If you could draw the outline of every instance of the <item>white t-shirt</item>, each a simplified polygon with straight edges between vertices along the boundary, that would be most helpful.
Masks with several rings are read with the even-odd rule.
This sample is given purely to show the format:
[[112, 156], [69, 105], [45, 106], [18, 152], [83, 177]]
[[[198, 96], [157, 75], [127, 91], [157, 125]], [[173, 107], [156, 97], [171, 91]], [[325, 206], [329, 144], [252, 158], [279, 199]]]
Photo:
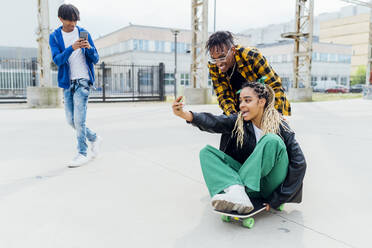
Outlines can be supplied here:
[[263, 131], [254, 125], [253, 122], [252, 123], [254, 130], [256, 138], [256, 143], [258, 143], [263, 134]]
[[[70, 70], [70, 80], [79, 79], [79, 78], [90, 79], [87, 65], [85, 56], [82, 52], [82, 49], [75, 49], [69, 58]], [[71, 32], [67, 33], [62, 30], [62, 34], [64, 42], [66, 48], [74, 44], [79, 38], [79, 33], [77, 28], [75, 26], [75, 29]]]

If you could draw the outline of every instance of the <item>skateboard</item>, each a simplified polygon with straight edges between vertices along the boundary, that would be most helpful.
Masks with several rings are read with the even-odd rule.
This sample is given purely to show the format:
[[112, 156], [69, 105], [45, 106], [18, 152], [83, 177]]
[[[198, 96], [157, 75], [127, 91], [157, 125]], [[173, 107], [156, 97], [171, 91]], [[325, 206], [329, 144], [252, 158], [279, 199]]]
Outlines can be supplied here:
[[[250, 229], [253, 228], [255, 221], [253, 217], [255, 215], [263, 211], [265, 211], [266, 206], [264, 204], [264, 200], [262, 199], [255, 198], [251, 198], [251, 201], [254, 207], [254, 210], [244, 215], [239, 214], [235, 211], [231, 212], [224, 212], [216, 210], [214, 210], [214, 212], [221, 215], [221, 220], [225, 222], [231, 222], [234, 220], [242, 223], [243, 226]], [[276, 210], [281, 211], [282, 211], [284, 207], [284, 203]]]

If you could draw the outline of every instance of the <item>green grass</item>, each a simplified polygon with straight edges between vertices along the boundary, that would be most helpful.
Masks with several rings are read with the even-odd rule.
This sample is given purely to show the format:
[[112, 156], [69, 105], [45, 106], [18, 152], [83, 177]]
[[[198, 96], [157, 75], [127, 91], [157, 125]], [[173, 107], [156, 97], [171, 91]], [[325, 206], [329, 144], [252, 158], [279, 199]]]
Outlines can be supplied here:
[[312, 96], [313, 101], [317, 102], [320, 101], [331, 101], [338, 100], [353, 99], [362, 98], [362, 93], [322, 93], [314, 92]]

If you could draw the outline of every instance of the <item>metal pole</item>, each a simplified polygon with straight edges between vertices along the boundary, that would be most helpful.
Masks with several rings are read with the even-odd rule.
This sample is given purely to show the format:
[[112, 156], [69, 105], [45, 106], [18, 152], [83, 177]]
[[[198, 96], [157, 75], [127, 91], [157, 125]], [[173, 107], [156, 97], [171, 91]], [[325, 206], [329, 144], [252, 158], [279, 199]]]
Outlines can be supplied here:
[[177, 97], [177, 76], [176, 78], [177, 72], [177, 36], [179, 32], [179, 30], [171, 30], [174, 35], [174, 44], [175, 54], [175, 58], [174, 75], [174, 96], [176, 100]]
[[106, 80], [106, 74], [105, 63], [103, 62], [101, 63], [102, 75], [102, 101], [105, 102], [106, 100], [106, 94], [105, 90]]
[[[366, 86], [370, 85], [371, 84], [372, 86], [371, 78], [371, 74], [372, 64], [371, 66], [372, 60], [372, 10], [371, 6], [368, 6], [370, 7], [369, 25], [369, 32], [368, 49], [368, 57], [366, 75]], [[370, 3], [372, 6], [372, 0], [370, 2]]]
[[159, 66], [159, 88], [160, 100], [163, 101], [164, 101], [165, 89], [164, 79], [165, 73], [164, 63], [160, 63]]
[[216, 32], [216, 0], [214, 0], [214, 32]]
[[177, 96], [177, 79], [176, 74], [177, 76], [177, 32], [175, 32], [175, 60], [174, 75], [174, 82], [175, 88], [174, 86], [175, 92], [174, 91], [175, 96], [175, 100]]

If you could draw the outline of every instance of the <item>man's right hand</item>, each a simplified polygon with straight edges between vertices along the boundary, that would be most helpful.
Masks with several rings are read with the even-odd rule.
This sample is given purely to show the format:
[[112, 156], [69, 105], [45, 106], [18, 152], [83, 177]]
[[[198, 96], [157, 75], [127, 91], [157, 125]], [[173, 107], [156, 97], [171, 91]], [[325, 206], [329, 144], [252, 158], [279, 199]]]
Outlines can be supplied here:
[[79, 39], [72, 45], [72, 47], [74, 50], [78, 49], [82, 47], [82, 42], [81, 41], [83, 40]]

